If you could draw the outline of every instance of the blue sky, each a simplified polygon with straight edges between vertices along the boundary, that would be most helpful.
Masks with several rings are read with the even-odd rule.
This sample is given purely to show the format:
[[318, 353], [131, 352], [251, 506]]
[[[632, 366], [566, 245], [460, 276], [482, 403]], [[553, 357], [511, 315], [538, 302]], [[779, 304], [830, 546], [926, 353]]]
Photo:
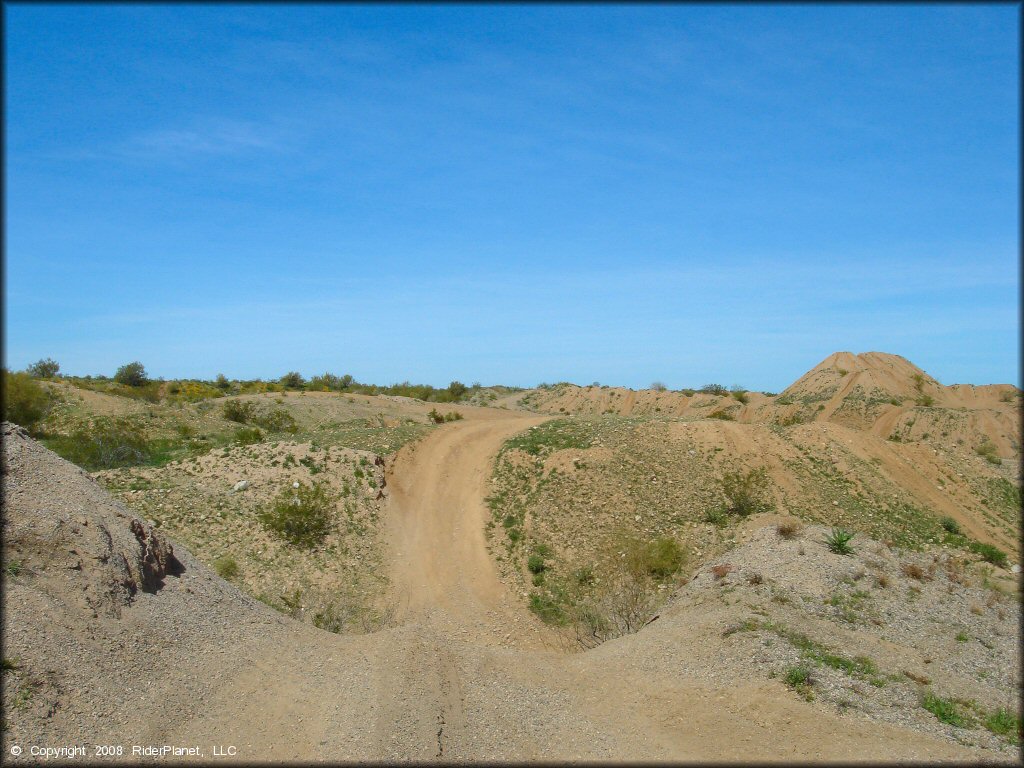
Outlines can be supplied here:
[[6, 364], [14, 370], [50, 355], [69, 373], [108, 373], [135, 358], [163, 377], [276, 377], [287, 371], [350, 373], [362, 381], [473, 382], [525, 385], [561, 380], [642, 387], [657, 379], [676, 388], [714, 382], [778, 391], [833, 351], [887, 351], [903, 355], [945, 383], [1018, 382], [1019, 9], [1012, 5], [410, 6], [6, 5]]

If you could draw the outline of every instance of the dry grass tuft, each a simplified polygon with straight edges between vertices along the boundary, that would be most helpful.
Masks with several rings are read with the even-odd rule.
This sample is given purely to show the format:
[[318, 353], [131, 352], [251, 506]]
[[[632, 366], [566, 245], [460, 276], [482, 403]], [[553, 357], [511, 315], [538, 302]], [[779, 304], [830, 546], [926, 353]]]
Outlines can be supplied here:
[[715, 579], [722, 579], [727, 575], [737, 570], [734, 565], [728, 563], [717, 565], [710, 569]]
[[924, 581], [931, 580], [932, 576], [918, 565], [911, 563], [904, 563], [901, 567], [903, 574], [909, 578], [919, 581]]
[[777, 532], [780, 537], [789, 540], [796, 538], [802, 530], [803, 527], [801, 523], [797, 521], [788, 521], [777, 524]]

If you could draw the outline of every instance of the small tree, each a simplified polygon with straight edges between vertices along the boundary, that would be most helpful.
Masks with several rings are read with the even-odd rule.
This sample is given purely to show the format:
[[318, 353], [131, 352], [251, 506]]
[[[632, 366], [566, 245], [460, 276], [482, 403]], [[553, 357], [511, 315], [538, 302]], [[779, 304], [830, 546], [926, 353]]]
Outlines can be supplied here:
[[287, 373], [279, 379], [280, 383], [287, 388], [294, 389], [302, 388], [305, 383], [304, 377], [298, 372], [293, 371]]
[[449, 394], [454, 401], [459, 400], [467, 391], [467, 386], [457, 380], [451, 382], [448, 387]]
[[701, 393], [722, 396], [730, 394], [725, 386], [718, 384], [706, 384], [699, 390]]
[[119, 368], [115, 374], [114, 379], [116, 382], [127, 386], [138, 387], [144, 386], [149, 381], [143, 365], [139, 361], [134, 361]]
[[60, 368], [59, 364], [51, 358], [46, 358], [38, 361], [32, 364], [26, 369], [28, 374], [34, 378], [53, 378], [57, 376]]
[[650, 388], [651, 389], [657, 392], [665, 392], [667, 389], [666, 385], [660, 381], [655, 381], [651, 383]]
[[220, 389], [225, 390], [230, 389], [230, 382], [223, 373], [219, 373], [215, 380], [215, 386]]

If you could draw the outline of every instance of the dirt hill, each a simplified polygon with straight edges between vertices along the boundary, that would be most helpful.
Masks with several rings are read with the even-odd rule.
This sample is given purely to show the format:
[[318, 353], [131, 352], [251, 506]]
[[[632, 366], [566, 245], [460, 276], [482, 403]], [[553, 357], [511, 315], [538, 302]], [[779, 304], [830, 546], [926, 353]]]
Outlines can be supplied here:
[[[280, 616], [221, 580], [178, 544], [108, 496], [93, 480], [10, 426], [4, 426], [4, 705], [5, 743], [197, 744], [207, 760], [214, 745], [232, 745], [243, 762], [325, 759], [674, 760], [1015, 760], [1016, 752], [997, 731], [1004, 687], [999, 671], [1014, 667], [1016, 606], [959, 583], [952, 562], [920, 557], [921, 579], [897, 570], [901, 563], [872, 541], [858, 541], [854, 557], [829, 554], [816, 527], [781, 542], [772, 527], [752, 527], [748, 544], [699, 567], [658, 618], [637, 633], [584, 653], [571, 653], [502, 586], [484, 549], [482, 496], [492, 456], [502, 443], [539, 420], [498, 411], [444, 427], [403, 449], [388, 471], [391, 581], [404, 607], [399, 626], [368, 635], [338, 636]], [[958, 727], [940, 720], [918, 703], [929, 695], [963, 719]], [[929, 629], [937, 617], [944, 631]]]

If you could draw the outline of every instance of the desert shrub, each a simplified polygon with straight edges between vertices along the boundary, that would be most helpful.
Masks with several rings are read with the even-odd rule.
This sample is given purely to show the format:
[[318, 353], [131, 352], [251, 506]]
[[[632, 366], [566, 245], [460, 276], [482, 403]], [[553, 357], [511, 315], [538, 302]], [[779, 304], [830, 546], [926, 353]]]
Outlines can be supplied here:
[[785, 416], [780, 416], [777, 422], [779, 426], [786, 427], [793, 426], [805, 423], [806, 419], [803, 415], [798, 412]]
[[11, 373], [4, 369], [3, 374], [3, 390], [0, 394], [3, 420], [12, 422], [31, 430], [46, 417], [53, 404], [53, 397], [27, 373]]
[[982, 557], [984, 561], [1002, 568], [1007, 567], [1007, 554], [997, 547], [990, 544], [973, 541], [969, 545], [969, 549]]
[[990, 441], [987, 439], [977, 447], [975, 449], [976, 454], [992, 464], [1000, 465], [1002, 461], [997, 452], [996, 446]]
[[293, 389], [301, 389], [305, 383], [305, 380], [300, 373], [293, 371], [287, 373], [279, 379], [279, 383], [286, 388]]
[[58, 363], [50, 358], [46, 358], [38, 361], [28, 366], [26, 371], [32, 378], [53, 378], [57, 376], [60, 367]]
[[214, 384], [217, 388], [222, 390], [226, 390], [230, 388], [230, 382], [223, 373], [220, 373], [216, 376]]
[[533, 574], [539, 574], [543, 572], [547, 569], [547, 565], [542, 555], [538, 554], [532, 554], [528, 557], [527, 566], [528, 570]]
[[47, 441], [47, 446], [66, 459], [88, 470], [96, 470], [138, 465], [147, 463], [152, 455], [152, 448], [142, 427], [135, 420], [124, 418], [98, 417], [89, 424], [80, 425], [70, 436], [60, 436]]
[[573, 573], [573, 578], [579, 586], [591, 586], [595, 583], [596, 579], [593, 568], [588, 566], [584, 566], [575, 570]]
[[558, 597], [546, 591], [535, 591], [530, 594], [529, 603], [530, 610], [534, 612], [544, 623], [555, 625], [563, 625], [568, 621], [565, 609]]
[[685, 553], [676, 540], [671, 537], [661, 537], [637, 548], [634, 556], [640, 558], [637, 566], [650, 576], [658, 579], [662, 579], [672, 576], [685, 564]]
[[225, 555], [216, 559], [213, 564], [215, 570], [221, 578], [229, 581], [235, 579], [240, 574], [240, 568], [236, 560], [231, 555]]
[[934, 398], [930, 395], [922, 393], [915, 398], [915, 404], [919, 406], [926, 407], [932, 407], [934, 404]]
[[292, 415], [286, 410], [279, 408], [275, 408], [270, 411], [256, 414], [253, 419], [255, 423], [269, 432], [285, 432], [294, 433], [298, 431], [298, 424]]
[[722, 396], [730, 394], [727, 388], [718, 384], [706, 384], [698, 390], [701, 393]]
[[766, 467], [762, 467], [749, 470], [745, 473], [738, 471], [725, 473], [721, 482], [721, 490], [727, 500], [729, 512], [742, 517], [769, 511], [771, 507], [768, 497], [770, 481]]
[[255, 417], [255, 407], [253, 403], [239, 400], [230, 400], [224, 403], [222, 410], [222, 414], [225, 419], [242, 424], [247, 423]]
[[298, 489], [291, 486], [283, 488], [273, 503], [258, 513], [258, 519], [267, 529], [297, 546], [313, 547], [322, 542], [330, 531], [332, 522], [332, 509], [334, 500], [327, 486], [320, 483], [307, 484], [300, 483]]
[[660, 381], [655, 381], [651, 383], [650, 388], [651, 389], [657, 392], [665, 392], [667, 389], [666, 385]]
[[932, 714], [941, 722], [958, 727], [970, 727], [973, 723], [972, 719], [966, 713], [962, 712], [954, 701], [937, 696], [930, 692], [926, 692], [921, 699], [921, 706]]
[[463, 397], [467, 391], [467, 386], [457, 380], [451, 382], [448, 387], [448, 393], [452, 401], [457, 401]]
[[353, 385], [354, 381], [353, 377], [347, 374], [340, 377], [328, 372], [318, 376], [312, 377], [306, 386], [307, 389], [317, 391], [339, 391], [344, 390]]
[[731, 394], [734, 399], [743, 404], [746, 404], [750, 401], [746, 390], [738, 385], [731, 388]]
[[259, 443], [263, 441], [264, 436], [260, 429], [252, 427], [250, 428], [241, 428], [236, 431], [234, 437], [235, 442], [244, 445], [250, 445]]
[[119, 367], [114, 376], [114, 381], [125, 386], [136, 387], [144, 386], [149, 380], [143, 365], [138, 360]]
[[434, 408], [427, 414], [428, 419], [430, 419], [433, 423], [438, 424], [444, 423], [445, 419], [443, 415]]
[[704, 521], [720, 527], [724, 526], [729, 522], [730, 518], [726, 511], [720, 508], [712, 508], [705, 513]]
[[779, 536], [787, 540], [791, 540], [797, 537], [802, 529], [802, 524], [797, 521], [787, 521], [778, 524], [776, 529]]
[[962, 532], [960, 526], [957, 521], [950, 517], [943, 517], [940, 521], [942, 528], [949, 533], [955, 535], [961, 535]]
[[908, 577], [919, 581], [930, 580], [930, 575], [923, 569], [919, 565], [911, 563], [904, 563], [901, 567], [903, 574]]
[[462, 414], [456, 411], [452, 411], [444, 415], [443, 421], [450, 422], [460, 420], [464, 418]]
[[812, 687], [814, 682], [811, 671], [808, 667], [800, 665], [788, 668], [783, 678], [784, 683], [789, 687], [798, 693], [804, 698], [809, 701], [813, 699], [813, 694]]
[[735, 420], [735, 417], [730, 413], [722, 409], [718, 409], [708, 414], [708, 418], [723, 420]]

